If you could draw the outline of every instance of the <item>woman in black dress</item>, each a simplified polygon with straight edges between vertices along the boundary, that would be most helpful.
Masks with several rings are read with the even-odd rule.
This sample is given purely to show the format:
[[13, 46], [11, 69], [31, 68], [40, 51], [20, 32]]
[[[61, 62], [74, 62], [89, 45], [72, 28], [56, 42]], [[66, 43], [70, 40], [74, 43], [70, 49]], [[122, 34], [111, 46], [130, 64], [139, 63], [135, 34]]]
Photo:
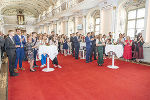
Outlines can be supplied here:
[[141, 59], [143, 59], [144, 58], [143, 53], [143, 44], [145, 43], [142, 36], [142, 33], [139, 33], [136, 39], [135, 44], [135, 48], [133, 58], [135, 58], [138, 63]]
[[67, 56], [68, 47], [68, 43], [67, 36], [64, 36], [63, 46], [64, 52], [64, 56]]

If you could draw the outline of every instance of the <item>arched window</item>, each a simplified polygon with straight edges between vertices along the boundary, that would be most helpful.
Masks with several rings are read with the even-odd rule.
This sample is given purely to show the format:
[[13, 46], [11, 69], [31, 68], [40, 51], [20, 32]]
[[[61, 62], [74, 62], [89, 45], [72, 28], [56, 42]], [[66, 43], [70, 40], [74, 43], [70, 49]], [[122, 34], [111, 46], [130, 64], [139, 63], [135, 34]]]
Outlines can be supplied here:
[[100, 32], [100, 17], [97, 17], [95, 20], [95, 35], [98, 35]]
[[98, 10], [96, 10], [93, 15], [95, 16], [93, 16], [94, 20], [94, 27], [95, 35], [98, 35], [100, 32], [100, 11]]
[[139, 9], [132, 10], [128, 12], [128, 16], [127, 29], [127, 35], [131, 37], [132, 38], [140, 32], [144, 30], [144, 22], [145, 12], [145, 8], [137, 8]]

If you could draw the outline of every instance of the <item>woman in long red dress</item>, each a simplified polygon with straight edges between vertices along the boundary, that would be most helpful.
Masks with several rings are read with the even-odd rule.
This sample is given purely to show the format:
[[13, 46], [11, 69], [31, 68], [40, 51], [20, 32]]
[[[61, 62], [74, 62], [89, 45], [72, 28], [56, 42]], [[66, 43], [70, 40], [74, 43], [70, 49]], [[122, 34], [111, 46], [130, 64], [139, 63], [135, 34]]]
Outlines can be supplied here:
[[132, 39], [131, 41], [129, 36], [127, 36], [127, 40], [126, 38], [124, 45], [126, 45], [124, 47], [124, 51], [123, 58], [127, 60], [128, 62], [131, 58], [132, 60]]

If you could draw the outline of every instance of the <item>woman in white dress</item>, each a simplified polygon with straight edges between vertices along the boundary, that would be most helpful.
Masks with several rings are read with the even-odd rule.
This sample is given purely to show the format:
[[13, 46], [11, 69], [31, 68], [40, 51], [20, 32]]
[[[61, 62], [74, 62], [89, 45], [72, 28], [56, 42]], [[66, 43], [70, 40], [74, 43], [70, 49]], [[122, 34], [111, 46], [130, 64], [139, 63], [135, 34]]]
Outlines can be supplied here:
[[[56, 37], [52, 37], [52, 39], [50, 41], [50, 45], [54, 45], [57, 46], [57, 50], [58, 48], [58, 41]], [[63, 68], [58, 64], [58, 60], [56, 56], [52, 62], [54, 66], [54, 67]]]

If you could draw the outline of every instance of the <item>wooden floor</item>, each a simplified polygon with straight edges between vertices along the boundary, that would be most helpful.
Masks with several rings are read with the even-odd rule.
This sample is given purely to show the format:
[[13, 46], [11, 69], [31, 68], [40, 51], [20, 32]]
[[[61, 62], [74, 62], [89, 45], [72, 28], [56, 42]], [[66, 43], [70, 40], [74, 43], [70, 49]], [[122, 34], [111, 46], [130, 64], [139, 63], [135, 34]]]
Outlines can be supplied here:
[[7, 72], [8, 68], [7, 64], [3, 64], [1, 65], [0, 74], [0, 100], [7, 100], [7, 96], [8, 98], [7, 93], [8, 83], [7, 85], [8, 81], [8, 70]]

